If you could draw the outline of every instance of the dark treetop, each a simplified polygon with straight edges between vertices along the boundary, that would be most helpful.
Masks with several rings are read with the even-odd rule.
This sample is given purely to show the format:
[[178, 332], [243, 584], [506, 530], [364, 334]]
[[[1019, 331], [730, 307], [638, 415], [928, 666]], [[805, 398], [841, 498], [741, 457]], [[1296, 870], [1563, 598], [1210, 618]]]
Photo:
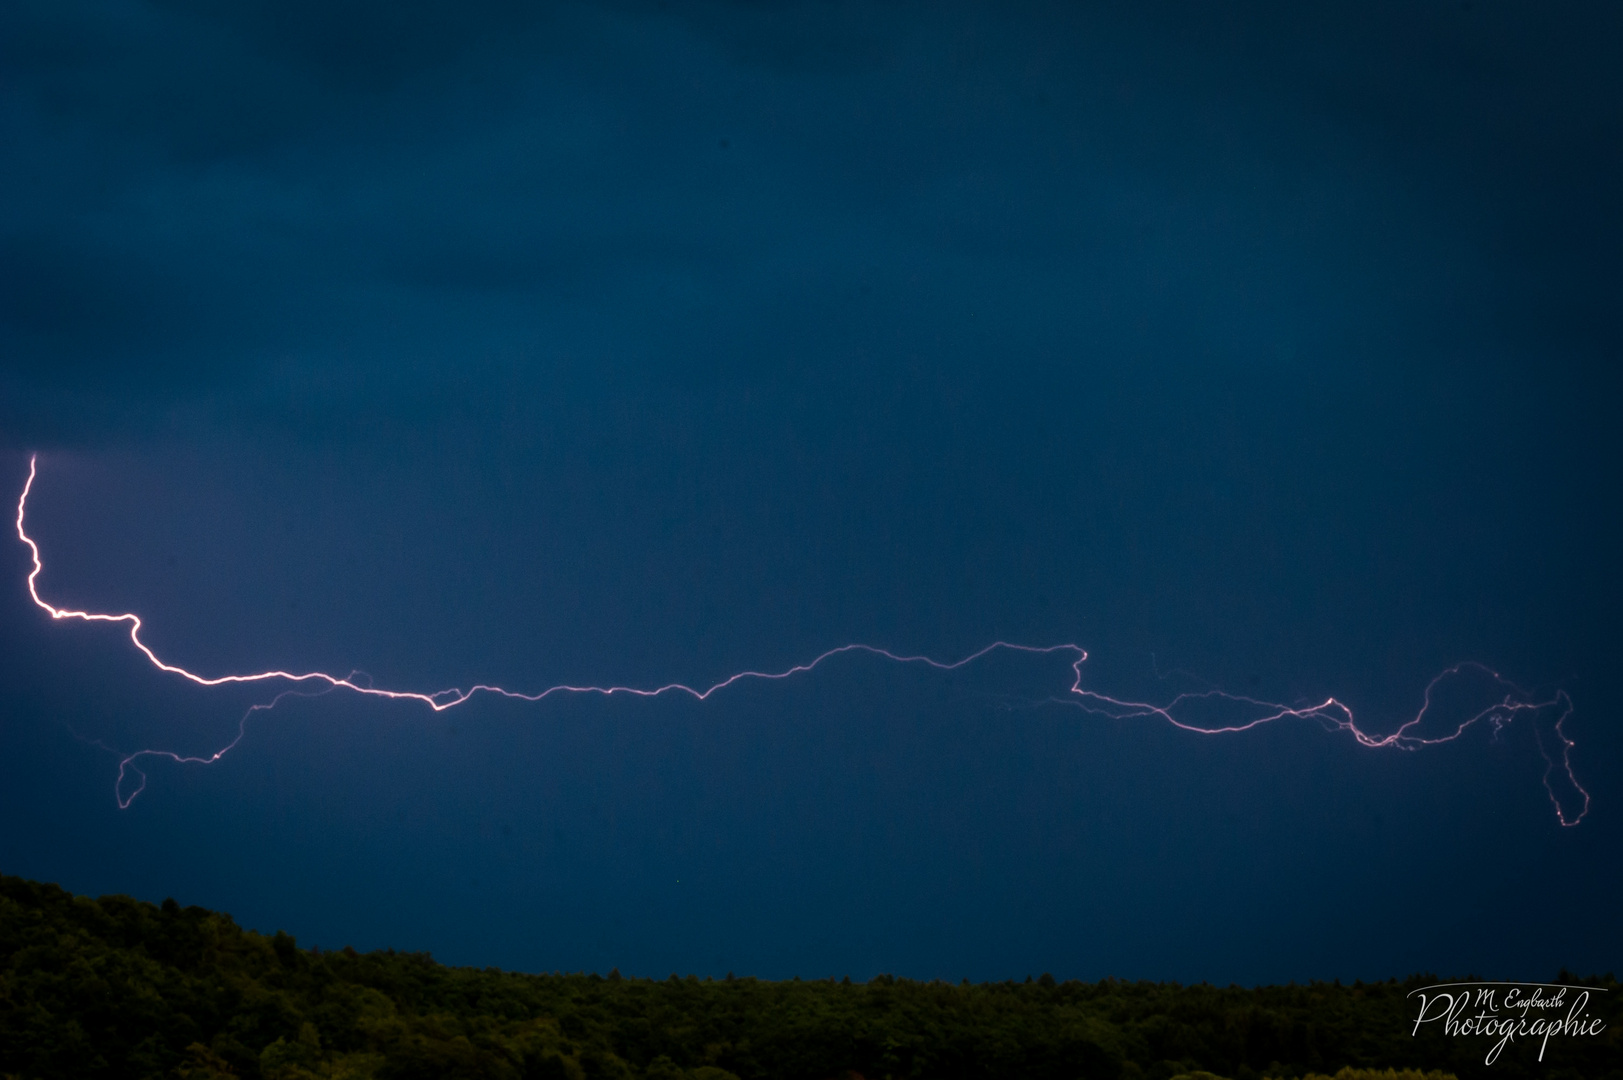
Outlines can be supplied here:
[[1053, 980], [953, 985], [880, 976], [868, 982], [671, 978], [662, 981], [594, 975], [532, 975], [443, 966], [421, 953], [300, 950], [286, 933], [267, 936], [241, 929], [227, 916], [166, 900], [161, 907], [119, 896], [75, 897], [56, 886], [0, 877], [0, 1075], [87, 1080], [100, 1077], [431, 1078], [659, 1078], [663, 1080], [822, 1080], [842, 1076], [897, 1077], [1165, 1078], [1200, 1070], [1243, 1079], [1392, 1066], [1450, 1070], [1463, 1078], [1594, 1080], [1623, 1077], [1617, 1032], [1619, 994], [1602, 1003], [1609, 1033], [1556, 1045], [1541, 1066], [1520, 1046], [1486, 1069], [1478, 1040], [1449, 1040], [1432, 1031], [1410, 1038], [1408, 990], [1435, 979], [1241, 988], [1107, 980], [1097, 983]]

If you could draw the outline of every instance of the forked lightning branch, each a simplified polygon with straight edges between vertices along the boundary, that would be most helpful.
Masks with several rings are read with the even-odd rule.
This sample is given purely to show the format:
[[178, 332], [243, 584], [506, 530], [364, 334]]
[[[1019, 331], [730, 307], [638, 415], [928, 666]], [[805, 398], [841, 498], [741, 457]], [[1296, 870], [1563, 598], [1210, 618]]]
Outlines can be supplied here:
[[[214, 764], [242, 742], [250, 719], [293, 694], [341, 691], [444, 712], [483, 694], [535, 703], [560, 695], [648, 698], [679, 694], [702, 702], [742, 681], [781, 681], [807, 675], [839, 658], [856, 657], [947, 672], [971, 665], [997, 651], [1067, 658], [1073, 677], [1068, 687], [1039, 691], [1032, 696], [1045, 704], [1068, 706], [1111, 719], [1160, 721], [1194, 735], [1232, 736], [1280, 721], [1305, 720], [1351, 736], [1357, 746], [1373, 750], [1416, 750], [1456, 740], [1482, 723], [1497, 729], [1524, 717], [1530, 724], [1545, 765], [1543, 783], [1560, 824], [1573, 827], [1587, 814], [1591, 796], [1577, 781], [1571, 762], [1572, 743], [1562, 728], [1573, 707], [1564, 690], [1542, 700], [1529, 695], [1496, 671], [1473, 661], [1444, 669], [1427, 684], [1417, 713], [1388, 734], [1376, 735], [1359, 724], [1351, 707], [1333, 697], [1305, 705], [1291, 706], [1216, 690], [1181, 693], [1161, 705], [1108, 696], [1084, 684], [1085, 649], [1074, 643], [1037, 646], [997, 640], [957, 660], [945, 661], [862, 643], [836, 645], [809, 660], [778, 671], [742, 670], [706, 687], [673, 682], [654, 686], [559, 684], [530, 692], [484, 683], [431, 691], [377, 687], [353, 671], [343, 676], [321, 671], [295, 672], [278, 669], [208, 675], [160, 657], [142, 638], [143, 620], [136, 612], [104, 613], [56, 605], [41, 596], [41, 579], [45, 569], [41, 549], [26, 528], [27, 502], [39, 474], [38, 455], [34, 455], [17, 505], [16, 532], [33, 559], [26, 586], [33, 603], [55, 621], [123, 625], [132, 646], [158, 671], [205, 688], [239, 684], [264, 684], [277, 692], [245, 712], [233, 739], [213, 752], [199, 756], [156, 747], [121, 752], [115, 794], [121, 807], [127, 807], [147, 784], [138, 762], [148, 758], [198, 765]], [[1469, 680], [1487, 687], [1486, 706], [1452, 720], [1438, 721], [1434, 700], [1443, 684]], [[1197, 723], [1192, 715], [1211, 716], [1214, 705], [1230, 719], [1216, 723]], [[1572, 791], [1558, 794], [1551, 777], [1558, 772]], [[1538, 717], [1554, 714], [1546, 734]], [[1440, 733], [1423, 734], [1428, 727], [1441, 727]]]

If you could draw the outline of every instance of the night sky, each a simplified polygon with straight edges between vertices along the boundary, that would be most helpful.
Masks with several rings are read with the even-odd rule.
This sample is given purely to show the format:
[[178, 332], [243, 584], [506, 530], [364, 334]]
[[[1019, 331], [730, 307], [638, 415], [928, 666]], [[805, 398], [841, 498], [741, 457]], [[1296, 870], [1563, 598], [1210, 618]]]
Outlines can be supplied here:
[[1623, 422], [1623, 9], [1612, 3], [452, 3], [18, 0], [0, 7], [0, 478], [13, 500], [40, 454], [29, 514], [52, 603], [142, 615], [155, 650], [199, 673], [313, 668], [393, 687], [710, 684], [742, 669], [780, 670], [850, 641], [953, 660], [996, 640], [1086, 646], [1088, 687], [1145, 701], [1213, 687], [1297, 706], [1336, 695], [1378, 734], [1413, 716], [1433, 675], [1465, 659], [1493, 666], [1535, 698], [1569, 693], [1573, 768], [1594, 802], [1576, 827], [1557, 820], [1532, 719], [1413, 753], [1369, 748], [1307, 720], [1218, 737], [1068, 708], [1066, 659], [1002, 654], [949, 674], [847, 654], [789, 682], [740, 684], [707, 700], [558, 697], [535, 705], [483, 697], [446, 712], [341, 693], [284, 701], [211, 767], [144, 760], [147, 790], [120, 810], [115, 749], [211, 753], [275, 687], [202, 689], [153, 670], [116, 628], [54, 622], [28, 600], [26, 547], [0, 544], [0, 872], [212, 908], [310, 945], [427, 950], [448, 963], [665, 975], [1143, 978], [1251, 982], [1465, 973], [1514, 980], [1623, 969], [1623, 571]]

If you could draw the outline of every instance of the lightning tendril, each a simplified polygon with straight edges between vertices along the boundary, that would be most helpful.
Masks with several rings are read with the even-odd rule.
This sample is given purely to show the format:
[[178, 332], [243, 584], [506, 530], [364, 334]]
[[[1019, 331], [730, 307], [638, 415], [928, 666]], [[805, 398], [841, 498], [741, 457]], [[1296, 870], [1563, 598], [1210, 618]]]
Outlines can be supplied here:
[[[357, 671], [341, 677], [321, 671], [293, 672], [277, 669], [208, 677], [164, 660], [140, 638], [144, 622], [136, 613], [100, 613], [55, 606], [42, 598], [37, 585], [44, 568], [39, 545], [25, 529], [26, 504], [38, 473], [35, 454], [17, 506], [16, 532], [33, 557], [26, 583], [32, 602], [54, 619], [127, 625], [130, 642], [157, 669], [204, 687], [262, 683], [287, 685], [266, 702], [249, 706], [232, 741], [208, 755], [187, 755], [162, 749], [143, 749], [122, 755], [114, 793], [121, 808], [127, 808], [146, 787], [146, 777], [136, 763], [146, 757], [186, 764], [215, 764], [245, 738], [248, 720], [291, 696], [310, 696], [341, 690], [364, 696], [418, 703], [441, 713], [482, 694], [536, 703], [557, 695], [621, 696], [646, 698], [683, 694], [701, 702], [741, 681], [778, 681], [809, 673], [838, 656], [862, 654], [903, 665], [922, 665], [945, 673], [969, 666], [996, 651], [1068, 658], [1074, 678], [1064, 695], [1044, 700], [1117, 720], [1155, 719], [1196, 735], [1232, 735], [1286, 719], [1308, 720], [1348, 734], [1363, 748], [1413, 750], [1456, 740], [1480, 722], [1499, 730], [1522, 715], [1557, 714], [1549, 729], [1557, 745], [1554, 755], [1536, 721], [1532, 727], [1546, 766], [1542, 781], [1561, 826], [1576, 826], [1589, 811], [1590, 795], [1579, 783], [1571, 765], [1573, 742], [1562, 729], [1574, 706], [1565, 691], [1539, 701], [1486, 665], [1469, 660], [1446, 668], [1427, 683], [1419, 712], [1392, 732], [1379, 736], [1360, 727], [1351, 708], [1333, 696], [1306, 706], [1289, 706], [1214, 689], [1181, 693], [1162, 705], [1114, 698], [1084, 686], [1083, 669], [1089, 652], [1075, 643], [1037, 646], [997, 640], [953, 662], [857, 643], [834, 646], [808, 661], [777, 671], [742, 670], [704, 688], [674, 682], [654, 687], [558, 684], [531, 694], [485, 683], [430, 692], [376, 688]], [[1485, 678], [1500, 697], [1438, 735], [1422, 735], [1419, 731], [1434, 708], [1434, 693], [1447, 681], [1469, 677]], [[1248, 715], [1227, 725], [1193, 723], [1188, 714], [1215, 703]], [[1551, 778], [1558, 769], [1579, 799], [1575, 812], [1558, 796]], [[125, 782], [131, 775], [139, 781], [126, 793]]]

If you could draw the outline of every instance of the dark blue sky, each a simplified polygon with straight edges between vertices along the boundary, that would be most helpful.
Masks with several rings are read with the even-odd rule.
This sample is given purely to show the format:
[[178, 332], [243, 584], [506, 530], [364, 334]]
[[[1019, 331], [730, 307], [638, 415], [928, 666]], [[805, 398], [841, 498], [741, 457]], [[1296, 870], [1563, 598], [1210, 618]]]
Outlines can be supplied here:
[[1460, 659], [1489, 663], [1536, 695], [1571, 694], [1575, 769], [1595, 801], [1580, 827], [1557, 824], [1529, 724], [1418, 753], [1368, 750], [1306, 722], [1217, 739], [1027, 703], [1066, 688], [1065, 663], [1004, 659], [950, 677], [848, 657], [796, 682], [744, 687], [711, 700], [476, 702], [446, 713], [334, 694], [258, 717], [232, 755], [208, 769], [149, 763], [150, 788], [120, 812], [107, 745], [212, 751], [262, 693], [199, 690], [152, 672], [111, 629], [53, 624], [28, 602], [21, 544], [0, 560], [0, 871], [210, 907], [316, 945], [429, 949], [448, 962], [657, 974], [1141, 977], [1244, 982], [1465, 973], [1523, 979], [1623, 967], [1619, 495], [1618, 361], [1623, 358], [1623, 16], [1614, 4], [671, 4], [113, 3], [7, 4], [0, 22], [0, 439], [13, 488], [42, 454], [31, 516], [53, 601], [143, 614], [153, 646], [196, 671], [362, 668], [383, 686], [709, 683], [741, 668], [781, 668], [851, 640], [952, 659], [995, 639], [1087, 645], [1090, 686], [1146, 699], [1209, 683], [1291, 704], [1338, 696], [1381, 733], [1412, 716], [1428, 678]]

